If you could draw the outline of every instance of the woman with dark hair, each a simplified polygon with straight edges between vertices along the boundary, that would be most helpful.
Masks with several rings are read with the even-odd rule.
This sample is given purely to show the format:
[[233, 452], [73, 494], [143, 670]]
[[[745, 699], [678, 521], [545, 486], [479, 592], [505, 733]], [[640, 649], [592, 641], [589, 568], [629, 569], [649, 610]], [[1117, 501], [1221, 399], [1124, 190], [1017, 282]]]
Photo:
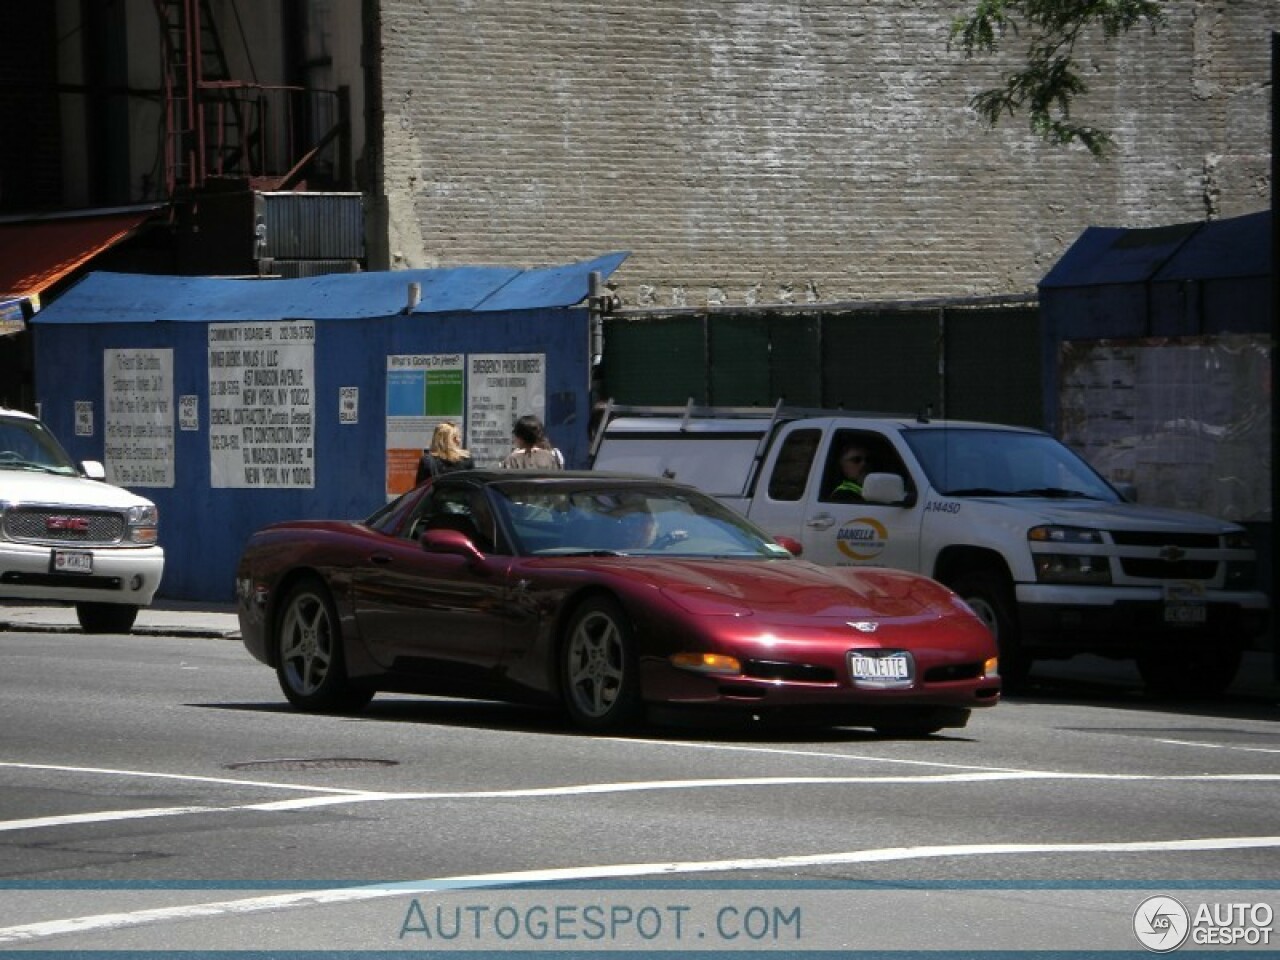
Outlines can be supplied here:
[[519, 417], [513, 427], [512, 435], [515, 442], [515, 449], [502, 461], [501, 466], [506, 469], [529, 470], [555, 470], [564, 468], [564, 459], [559, 450], [554, 448], [547, 437], [541, 420], [533, 414]]

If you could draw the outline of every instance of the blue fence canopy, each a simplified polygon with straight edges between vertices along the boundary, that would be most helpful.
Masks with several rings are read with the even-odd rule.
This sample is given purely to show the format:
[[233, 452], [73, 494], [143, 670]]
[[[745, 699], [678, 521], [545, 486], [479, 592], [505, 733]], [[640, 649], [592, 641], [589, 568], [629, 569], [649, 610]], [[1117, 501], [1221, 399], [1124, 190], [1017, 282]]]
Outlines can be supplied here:
[[354, 319], [388, 317], [406, 312], [410, 284], [419, 284], [420, 298], [412, 314], [551, 309], [573, 306], [587, 297], [590, 272], [611, 275], [628, 255], [618, 252], [570, 265], [530, 269], [490, 266], [474, 266], [350, 274], [333, 274], [297, 279], [246, 279], [127, 274], [92, 272], [39, 313], [35, 320], [39, 324], [182, 322], [223, 322], [283, 319]]

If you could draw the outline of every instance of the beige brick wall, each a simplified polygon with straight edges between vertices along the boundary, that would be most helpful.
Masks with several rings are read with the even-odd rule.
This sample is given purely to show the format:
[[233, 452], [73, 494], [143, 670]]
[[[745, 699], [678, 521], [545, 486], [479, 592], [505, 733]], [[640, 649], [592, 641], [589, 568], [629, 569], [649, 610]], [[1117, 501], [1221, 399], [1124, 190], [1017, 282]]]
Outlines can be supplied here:
[[1109, 160], [1039, 143], [1019, 117], [989, 131], [967, 110], [968, 97], [994, 82], [999, 68], [947, 50], [948, 25], [959, 4], [892, 0], [383, 0], [386, 207], [391, 266], [563, 263], [622, 248], [633, 253], [614, 279], [626, 306], [794, 303], [1028, 292], [1087, 225], [1150, 226], [1258, 211], [1269, 203], [1270, 33], [1280, 28], [1280, 4], [1173, 0], [1167, 26], [1153, 37], [1144, 30], [1087, 56], [1093, 90], [1075, 112], [1112, 130], [1117, 147]]

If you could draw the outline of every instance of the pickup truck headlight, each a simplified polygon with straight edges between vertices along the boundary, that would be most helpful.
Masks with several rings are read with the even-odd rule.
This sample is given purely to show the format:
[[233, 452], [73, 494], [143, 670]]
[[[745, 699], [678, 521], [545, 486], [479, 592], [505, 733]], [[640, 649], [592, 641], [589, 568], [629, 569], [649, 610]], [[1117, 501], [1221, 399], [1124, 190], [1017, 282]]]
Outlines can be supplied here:
[[[1099, 585], [1111, 583], [1110, 565], [1107, 557], [1073, 553], [1049, 553], [1035, 552], [1032, 557], [1037, 580], [1046, 583]], [[1032, 544], [1099, 546], [1103, 544], [1102, 532], [1093, 529], [1053, 525], [1046, 525], [1029, 529], [1027, 536]]]
[[143, 545], [153, 545], [157, 543], [158, 537], [158, 508], [152, 505], [130, 507], [127, 513], [128, 530], [125, 538], [130, 542]]
[[1222, 542], [1224, 548], [1230, 550], [1243, 550], [1251, 552], [1248, 559], [1228, 560], [1226, 564], [1225, 579], [1225, 587], [1229, 589], [1253, 589], [1257, 584], [1257, 565], [1252, 540], [1245, 531], [1235, 531], [1224, 534]]
[[1037, 581], [1047, 583], [1100, 585], [1111, 583], [1110, 566], [1107, 557], [1065, 554], [1034, 554], [1033, 559]]
[[1051, 525], [1033, 527], [1028, 532], [1027, 536], [1029, 541], [1047, 543], [1076, 544], [1084, 544], [1101, 545], [1103, 541], [1101, 532], [1093, 529]]

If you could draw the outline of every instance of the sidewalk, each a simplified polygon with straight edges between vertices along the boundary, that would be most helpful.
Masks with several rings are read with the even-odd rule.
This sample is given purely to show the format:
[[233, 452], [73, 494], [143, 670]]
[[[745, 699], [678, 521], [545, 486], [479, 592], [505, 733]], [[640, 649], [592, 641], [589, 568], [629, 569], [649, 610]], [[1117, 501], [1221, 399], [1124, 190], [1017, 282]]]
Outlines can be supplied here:
[[[234, 605], [202, 602], [162, 601], [139, 611], [132, 633], [139, 635], [226, 638], [239, 639], [239, 625]], [[80, 632], [80, 626], [73, 606], [58, 604], [40, 604], [0, 603], [0, 632], [20, 630], [38, 632]]]

